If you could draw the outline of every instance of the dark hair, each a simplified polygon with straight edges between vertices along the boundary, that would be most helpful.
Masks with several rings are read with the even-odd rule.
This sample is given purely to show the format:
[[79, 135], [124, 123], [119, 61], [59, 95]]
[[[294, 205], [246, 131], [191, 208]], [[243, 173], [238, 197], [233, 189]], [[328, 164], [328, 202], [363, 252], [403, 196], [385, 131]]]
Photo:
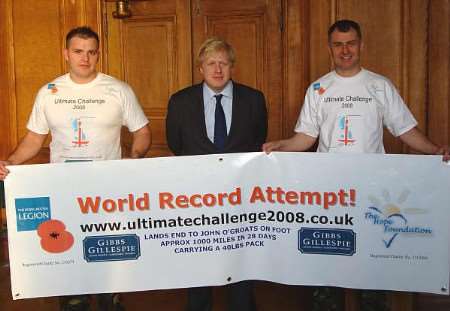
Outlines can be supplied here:
[[330, 43], [331, 39], [331, 34], [336, 30], [340, 32], [347, 32], [351, 30], [349, 29], [354, 29], [356, 32], [359, 39], [362, 39], [362, 35], [360, 25], [356, 22], [352, 20], [338, 20], [329, 28], [328, 33], [328, 40]]
[[97, 41], [97, 45], [99, 45], [99, 39], [98, 34], [89, 27], [87, 26], [81, 26], [83, 27], [72, 28], [74, 29], [70, 30], [66, 36], [66, 48], [70, 47], [69, 46], [70, 40], [74, 37], [79, 37], [84, 39], [93, 38]]

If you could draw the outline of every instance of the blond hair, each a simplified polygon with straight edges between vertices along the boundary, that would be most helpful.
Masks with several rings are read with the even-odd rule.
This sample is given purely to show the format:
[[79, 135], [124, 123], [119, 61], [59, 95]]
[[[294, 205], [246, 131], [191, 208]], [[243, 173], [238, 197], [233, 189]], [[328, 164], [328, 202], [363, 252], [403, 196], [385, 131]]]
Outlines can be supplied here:
[[198, 51], [197, 58], [197, 65], [201, 65], [207, 56], [215, 52], [225, 52], [228, 56], [230, 62], [233, 66], [235, 62], [235, 54], [234, 50], [231, 45], [224, 40], [217, 37], [211, 37], [205, 41], [200, 47]]

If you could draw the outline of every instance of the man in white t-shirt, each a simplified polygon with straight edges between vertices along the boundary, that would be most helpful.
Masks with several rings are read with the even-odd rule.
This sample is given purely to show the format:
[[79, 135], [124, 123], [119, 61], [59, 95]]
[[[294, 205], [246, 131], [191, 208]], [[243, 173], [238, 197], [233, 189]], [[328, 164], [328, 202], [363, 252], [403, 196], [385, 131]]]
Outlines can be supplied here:
[[34, 157], [40, 150], [49, 132], [53, 135], [50, 145], [50, 162], [93, 161], [98, 160], [121, 159], [120, 137], [121, 127], [126, 126], [132, 134], [133, 140], [129, 157], [134, 158], [144, 157], [149, 149], [151, 138], [150, 131], [147, 125], [148, 120], [143, 112], [133, 91], [126, 83], [96, 71], [96, 66], [99, 56], [99, 44], [98, 35], [88, 27], [80, 27], [72, 30], [67, 35], [64, 56], [69, 68], [69, 72], [44, 86], [38, 92], [27, 126], [28, 131], [14, 152], [8, 157], [7, 161], [0, 161], [0, 179], [4, 179], [8, 172], [5, 166], [20, 164]]
[[[318, 141], [317, 152], [384, 153], [383, 138], [383, 127], [386, 126], [389, 131], [413, 149], [426, 154], [444, 154], [443, 161], [449, 161], [448, 147], [438, 147], [426, 138], [417, 128], [417, 122], [390, 81], [382, 76], [364, 69], [360, 66], [360, 53], [363, 47], [361, 31], [358, 23], [350, 20], [339, 20], [329, 28], [328, 35], [329, 52], [333, 61], [335, 70], [327, 74], [311, 84], [307, 91], [302, 109], [295, 128], [296, 134], [288, 139], [269, 142], [263, 145], [263, 150], [268, 153], [272, 151], [305, 151], [309, 149]], [[331, 297], [336, 306], [326, 306], [328, 300], [318, 301], [312, 301], [320, 309], [344, 310], [343, 293], [337, 288], [323, 287], [315, 290], [317, 295]]]
[[312, 147], [319, 139], [317, 152], [347, 152], [370, 153], [384, 153], [383, 138], [383, 126], [387, 127], [389, 131], [413, 149], [426, 154], [444, 154], [444, 160], [448, 160], [448, 148], [438, 147], [426, 138], [417, 128], [417, 122], [390, 81], [382, 76], [364, 69], [360, 66], [360, 53], [363, 47], [361, 32], [358, 23], [348, 20], [340, 20], [331, 26], [328, 33], [329, 51], [333, 61], [335, 70], [318, 79], [308, 88], [303, 106], [295, 128], [296, 134], [288, 139], [269, 142], [263, 145], [263, 150], [267, 152], [276, 151], [305, 151]]
[[[126, 126], [132, 134], [132, 144], [130, 153], [127, 157], [136, 158], [144, 157], [148, 151], [151, 143], [151, 137], [147, 118], [143, 112], [135, 95], [128, 84], [96, 71], [96, 67], [99, 57], [99, 39], [97, 34], [88, 27], [79, 27], [71, 30], [66, 37], [66, 47], [64, 51], [64, 56], [69, 68], [69, 72], [57, 78], [40, 89], [36, 97], [32, 112], [27, 125], [28, 132], [14, 151], [6, 161], [0, 161], [0, 180], [4, 179], [9, 172], [5, 166], [21, 164], [34, 157], [40, 151], [49, 132], [53, 138], [50, 144], [50, 162], [95, 161], [99, 160], [120, 159], [121, 155], [120, 135], [122, 126]], [[89, 310], [89, 304], [88, 296], [69, 296], [61, 299], [61, 310]], [[98, 295], [99, 310], [120, 310], [120, 304], [114, 304], [115, 295]]]

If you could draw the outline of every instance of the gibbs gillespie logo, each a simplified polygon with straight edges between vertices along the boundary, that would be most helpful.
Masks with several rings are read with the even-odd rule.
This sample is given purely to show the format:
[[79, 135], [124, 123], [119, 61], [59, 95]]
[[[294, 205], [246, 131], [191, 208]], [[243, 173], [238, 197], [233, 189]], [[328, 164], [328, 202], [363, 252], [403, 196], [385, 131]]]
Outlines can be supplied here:
[[370, 195], [369, 200], [372, 204], [365, 213], [365, 219], [372, 225], [381, 227], [383, 234], [382, 240], [386, 248], [390, 248], [393, 244], [395, 240], [401, 237], [401, 235], [413, 235], [419, 237], [424, 237], [431, 236], [433, 232], [432, 228], [428, 227], [420, 226], [414, 224], [418, 219], [420, 222], [420, 216], [428, 213], [426, 209], [402, 207], [407, 200], [410, 193], [408, 190], [405, 190], [393, 201], [388, 190], [383, 190], [381, 198]]
[[36, 231], [40, 239], [40, 245], [43, 250], [50, 253], [61, 253], [70, 249], [74, 242], [73, 235], [67, 230], [65, 225], [61, 220], [51, 219], [50, 197], [36, 197], [34, 198], [25, 198], [15, 199], [17, 227], [17, 232], [28, 231]]

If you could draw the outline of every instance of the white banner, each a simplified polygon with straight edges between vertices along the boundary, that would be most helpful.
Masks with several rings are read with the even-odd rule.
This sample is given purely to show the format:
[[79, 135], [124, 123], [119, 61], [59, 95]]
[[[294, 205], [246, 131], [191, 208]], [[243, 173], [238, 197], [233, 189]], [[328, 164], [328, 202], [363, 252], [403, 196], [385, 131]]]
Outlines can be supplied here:
[[243, 280], [264, 280], [287, 284], [328, 285], [352, 288], [412, 291], [448, 294], [449, 276], [450, 165], [445, 164], [439, 156], [356, 154], [290, 153], [249, 153], [237, 154], [35, 165], [12, 166], [5, 182], [12, 291], [14, 299], [75, 294], [136, 291], [226, 284]]

